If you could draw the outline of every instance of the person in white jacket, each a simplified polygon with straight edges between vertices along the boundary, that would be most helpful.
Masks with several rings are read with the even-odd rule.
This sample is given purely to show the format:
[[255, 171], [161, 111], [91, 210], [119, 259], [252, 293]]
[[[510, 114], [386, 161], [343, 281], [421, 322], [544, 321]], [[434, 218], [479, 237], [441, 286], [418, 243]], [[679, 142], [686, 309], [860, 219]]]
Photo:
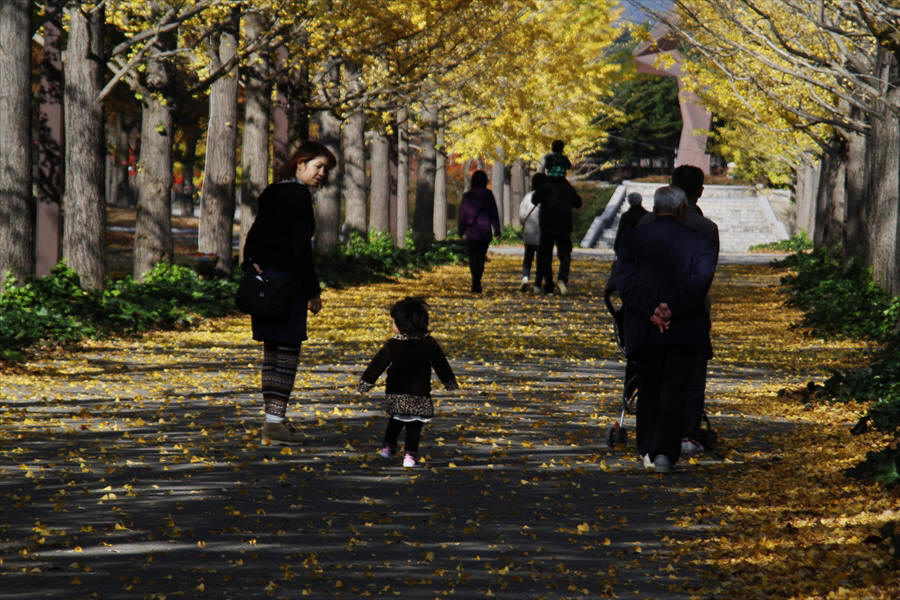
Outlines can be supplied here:
[[[524, 292], [528, 290], [531, 269], [540, 241], [540, 233], [539, 218], [540, 206], [533, 204], [531, 200], [535, 190], [544, 183], [546, 176], [542, 173], [535, 173], [531, 180], [531, 189], [523, 198], [519, 207], [519, 219], [523, 227], [524, 256], [522, 270], [521, 291]], [[540, 292], [542, 281], [537, 270], [533, 288], [536, 293]]]

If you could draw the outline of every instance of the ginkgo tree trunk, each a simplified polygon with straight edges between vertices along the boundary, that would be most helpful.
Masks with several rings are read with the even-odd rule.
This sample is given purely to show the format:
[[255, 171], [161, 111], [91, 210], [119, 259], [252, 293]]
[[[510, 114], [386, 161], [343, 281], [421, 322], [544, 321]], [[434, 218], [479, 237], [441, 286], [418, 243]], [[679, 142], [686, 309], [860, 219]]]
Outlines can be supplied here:
[[413, 239], [417, 246], [425, 244], [433, 238], [433, 218], [435, 186], [436, 128], [437, 115], [435, 109], [431, 107], [425, 107], [421, 113], [420, 140], [420, 149], [417, 162], [415, 203], [413, 221]]
[[[209, 115], [203, 183], [201, 193], [201, 209], [198, 227], [198, 251], [216, 255], [216, 270], [229, 274], [232, 269], [232, 232], [234, 221], [235, 197], [236, 149], [238, 120], [237, 107], [238, 69], [234, 65], [212, 83], [209, 95]], [[215, 70], [233, 61], [237, 53], [239, 14], [234, 8], [229, 13], [210, 53], [210, 70]]]
[[104, 69], [104, 10], [101, 4], [85, 12], [78, 6], [70, 6], [66, 11], [69, 22], [69, 31], [64, 58], [65, 177], [64, 192], [63, 257], [67, 263], [80, 276], [81, 286], [90, 289], [101, 289], [105, 282], [104, 240], [105, 236], [105, 149], [103, 106], [97, 99], [102, 86], [102, 76]]
[[133, 270], [135, 279], [139, 279], [159, 262], [171, 263], [173, 256], [173, 241], [171, 227], [171, 205], [173, 138], [173, 110], [172, 105], [173, 67], [163, 54], [175, 48], [174, 34], [168, 33], [159, 36], [157, 44], [150, 50], [143, 77], [145, 93], [140, 94], [142, 108], [140, 152], [137, 167], [137, 207], [135, 227], [134, 266]]
[[[342, 179], [342, 188], [344, 203], [344, 223], [347, 233], [366, 234], [366, 172], [365, 149], [365, 130], [366, 118], [362, 108], [356, 107], [345, 118], [342, 125], [343, 174]], [[347, 62], [343, 65], [344, 83], [351, 94], [359, 94], [362, 87], [360, 67], [352, 62]]]
[[35, 208], [32, 192], [31, 123], [31, 93], [30, 84], [31, 62], [31, 2], [27, 0], [3, 0], [0, 4], [0, 94], [0, 173], [0, 274], [9, 271], [21, 283], [34, 272], [35, 252], [34, 224]]
[[396, 118], [397, 136], [397, 166], [396, 219], [394, 237], [396, 247], [400, 247], [404, 245], [409, 224], [409, 144], [408, 111], [404, 106], [397, 110]]
[[368, 223], [369, 231], [376, 231], [386, 233], [390, 233], [390, 200], [391, 184], [390, 169], [390, 142], [384, 131], [372, 131], [370, 146], [370, 157], [369, 218]]
[[[270, 80], [271, 68], [268, 52], [258, 51], [252, 54], [243, 69], [245, 85], [244, 90], [244, 114], [241, 144], [241, 153], [242, 175], [240, 201], [240, 231], [238, 253], [239, 260], [243, 253], [243, 244], [257, 213], [259, 196], [267, 184], [269, 163], [269, 129], [271, 110], [271, 95], [273, 86]], [[265, 25], [263, 17], [257, 13], [248, 13], [244, 18], [244, 32], [249, 43], [258, 39]]]

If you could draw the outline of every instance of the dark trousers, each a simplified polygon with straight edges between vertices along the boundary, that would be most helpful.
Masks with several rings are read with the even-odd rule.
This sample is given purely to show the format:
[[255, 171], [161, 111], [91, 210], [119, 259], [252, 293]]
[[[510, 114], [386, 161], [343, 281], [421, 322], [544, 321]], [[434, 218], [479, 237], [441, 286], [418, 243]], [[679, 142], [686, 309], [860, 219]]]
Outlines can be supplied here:
[[639, 455], [647, 454], [651, 459], [663, 453], [674, 463], [679, 459], [681, 449], [682, 429], [685, 418], [686, 402], [690, 370], [696, 359], [697, 353], [689, 346], [652, 346], [640, 349], [636, 354], [639, 392], [636, 415], [636, 436]]
[[[522, 272], [522, 277], [530, 277], [530, 275], [535, 256], [538, 250], [538, 246], [525, 244], [524, 249]], [[535, 285], [540, 285], [540, 280], [535, 278]], [[539, 271], [535, 273], [538, 275]]]
[[384, 436], [383, 445], [396, 450], [399, 434], [405, 425], [406, 429], [404, 451], [408, 453], [414, 453], [418, 451], [419, 444], [421, 433], [424, 423], [420, 421], [401, 421], [391, 417], [388, 423]]
[[542, 279], [544, 291], [553, 292], [552, 259], [554, 246], [555, 246], [559, 263], [558, 280], [567, 284], [569, 275], [572, 247], [571, 240], [569, 235], [542, 234], [538, 251], [537, 265], [538, 269], [537, 277]]
[[683, 436], [701, 442], [701, 424], [705, 401], [704, 402], [707, 365], [707, 358], [703, 355], [698, 353], [689, 370], [686, 394], [684, 422], [683, 427]]
[[469, 267], [471, 275], [471, 288], [473, 292], [481, 292], [481, 282], [485, 266], [487, 250], [489, 245], [489, 240], [482, 242], [466, 242], [468, 257]]

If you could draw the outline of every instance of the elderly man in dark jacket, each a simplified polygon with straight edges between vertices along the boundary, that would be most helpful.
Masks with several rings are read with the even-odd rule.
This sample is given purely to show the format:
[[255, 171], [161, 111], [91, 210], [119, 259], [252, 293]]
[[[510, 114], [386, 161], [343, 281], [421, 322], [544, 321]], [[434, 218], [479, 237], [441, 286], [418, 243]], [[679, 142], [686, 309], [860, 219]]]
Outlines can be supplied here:
[[682, 425], [685, 419], [685, 403], [691, 368], [699, 354], [709, 354], [711, 350], [705, 300], [716, 267], [716, 248], [709, 238], [681, 224], [687, 203], [684, 192], [678, 188], [667, 186], [658, 189], [654, 196], [654, 220], [631, 231], [622, 241], [615, 274], [616, 284], [623, 302], [626, 355], [637, 362], [639, 397], [637, 412], [637, 445], [645, 467], [668, 473], [681, 454]]
[[538, 280], [543, 280], [543, 291], [551, 294], [554, 290], [552, 271], [552, 261], [553, 249], [555, 244], [559, 263], [557, 286], [561, 294], [566, 294], [569, 274], [572, 248], [571, 237], [573, 223], [572, 214], [573, 209], [581, 207], [582, 203], [580, 197], [564, 176], [552, 177], [548, 176], [544, 184], [535, 191], [532, 198], [532, 203], [541, 206], [539, 218], [541, 236], [538, 251]]

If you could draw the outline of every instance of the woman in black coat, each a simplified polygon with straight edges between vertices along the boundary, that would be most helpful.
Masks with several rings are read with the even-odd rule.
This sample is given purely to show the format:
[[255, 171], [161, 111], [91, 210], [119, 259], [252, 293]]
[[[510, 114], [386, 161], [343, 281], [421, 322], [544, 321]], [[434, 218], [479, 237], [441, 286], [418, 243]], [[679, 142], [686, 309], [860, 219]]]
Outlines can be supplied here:
[[311, 188], [327, 183], [329, 171], [337, 164], [334, 155], [320, 143], [308, 140], [300, 146], [282, 170], [281, 180], [266, 187], [258, 199], [258, 212], [245, 240], [242, 269], [253, 269], [269, 278], [291, 277], [294, 282], [293, 297], [287, 315], [277, 318], [251, 317], [253, 339], [263, 342], [261, 385], [265, 409], [265, 422], [262, 432], [263, 443], [290, 445], [302, 443], [302, 436], [285, 418], [287, 405], [289, 401], [298, 365], [301, 344], [306, 338], [307, 310], [315, 314], [321, 310], [320, 287], [313, 262], [312, 246], [315, 224]]

